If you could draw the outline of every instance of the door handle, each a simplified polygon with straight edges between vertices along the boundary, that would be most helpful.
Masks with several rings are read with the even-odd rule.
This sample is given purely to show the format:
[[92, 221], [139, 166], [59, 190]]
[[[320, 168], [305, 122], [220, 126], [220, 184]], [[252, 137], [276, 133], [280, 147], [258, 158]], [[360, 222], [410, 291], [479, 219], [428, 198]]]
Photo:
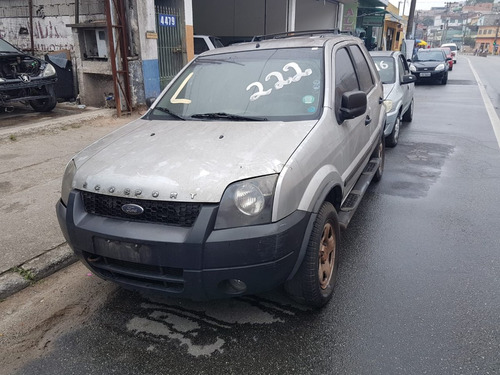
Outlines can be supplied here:
[[371, 120], [370, 116], [367, 116], [365, 119], [365, 125], [367, 125], [371, 123], [372, 119]]
[[381, 104], [385, 101], [384, 100], [381, 96], [379, 99], [379, 104]]

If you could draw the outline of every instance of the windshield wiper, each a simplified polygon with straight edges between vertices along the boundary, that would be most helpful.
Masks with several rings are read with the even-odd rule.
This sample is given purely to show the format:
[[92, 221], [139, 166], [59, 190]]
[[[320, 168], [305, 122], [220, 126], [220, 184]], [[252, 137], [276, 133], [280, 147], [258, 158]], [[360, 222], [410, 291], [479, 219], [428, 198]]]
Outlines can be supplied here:
[[185, 121], [185, 118], [182, 117], [175, 113], [174, 113], [170, 110], [168, 108], [162, 107], [156, 106], [158, 107], [154, 107], [153, 110], [157, 110], [156, 109], [168, 114], [173, 117], [177, 119]]
[[263, 117], [241, 116], [242, 115], [231, 114], [223, 112], [219, 112], [217, 113], [211, 113], [195, 114], [191, 116], [191, 118], [210, 119], [223, 119], [239, 121], [267, 121], [267, 118]]

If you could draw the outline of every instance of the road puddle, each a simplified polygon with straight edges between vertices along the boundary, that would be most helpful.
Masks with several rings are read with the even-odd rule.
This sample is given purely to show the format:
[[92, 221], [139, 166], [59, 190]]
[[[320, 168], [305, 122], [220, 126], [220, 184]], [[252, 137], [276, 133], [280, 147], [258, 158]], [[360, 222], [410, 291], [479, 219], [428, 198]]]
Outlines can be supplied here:
[[[241, 326], [246, 326], [260, 328], [275, 324], [284, 325], [289, 318], [294, 318], [299, 313], [303, 313], [309, 311], [305, 307], [294, 303], [283, 296], [274, 294], [265, 297], [259, 296], [248, 296], [227, 300], [204, 302], [196, 302], [184, 300], [170, 300], [150, 297], [140, 304], [140, 312], [127, 321], [125, 325], [127, 331], [137, 336], [157, 340], [174, 340], [190, 355], [195, 357], [210, 356], [216, 353], [223, 353], [225, 348], [237, 341], [238, 335], [232, 332], [240, 330]], [[153, 346], [148, 350], [154, 350]]]

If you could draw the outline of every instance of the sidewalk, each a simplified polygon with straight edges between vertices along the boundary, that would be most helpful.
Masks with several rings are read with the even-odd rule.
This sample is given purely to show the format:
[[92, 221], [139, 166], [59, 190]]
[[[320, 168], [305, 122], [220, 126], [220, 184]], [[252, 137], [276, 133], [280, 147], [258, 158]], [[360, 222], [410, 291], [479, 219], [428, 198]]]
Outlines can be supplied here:
[[65, 165], [75, 153], [108, 133], [140, 116], [139, 112], [120, 118], [116, 118], [116, 110], [92, 108], [87, 107], [84, 111], [63, 117], [8, 127], [0, 128], [0, 300], [4, 299], [16, 292], [76, 261], [72, 251], [66, 243], [59, 228], [55, 212], [55, 205], [60, 196], [60, 187]]

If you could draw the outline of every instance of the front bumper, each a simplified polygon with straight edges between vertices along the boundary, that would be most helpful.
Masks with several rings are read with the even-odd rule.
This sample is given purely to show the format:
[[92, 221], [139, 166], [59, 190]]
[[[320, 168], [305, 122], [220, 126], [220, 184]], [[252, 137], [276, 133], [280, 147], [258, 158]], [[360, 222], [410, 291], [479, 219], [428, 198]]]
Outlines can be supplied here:
[[[128, 288], [157, 291], [167, 295], [198, 300], [221, 298], [244, 294], [252, 294], [272, 289], [284, 283], [296, 264], [311, 213], [297, 211], [278, 222], [265, 225], [217, 230], [213, 230], [218, 208], [216, 204], [203, 206], [193, 226], [188, 228], [149, 223], [129, 221], [88, 214], [85, 210], [79, 191], [73, 191], [70, 195], [67, 208], [60, 200], [56, 206], [58, 220], [65, 238], [84, 264], [97, 275]], [[234, 290], [233, 280], [242, 281], [247, 287], [243, 290]]]
[[0, 104], [7, 105], [15, 102], [19, 102], [49, 98], [53, 96], [52, 86], [57, 82], [57, 76], [45, 78], [35, 78], [28, 82], [23, 82], [17, 79], [8, 80], [5, 82], [0, 82]]
[[421, 71], [413, 72], [413, 73], [417, 78], [416, 82], [420, 82], [437, 81], [442, 80], [446, 73], [447, 73], [446, 69], [441, 71]]
[[396, 122], [397, 117], [399, 114], [399, 109], [396, 109], [395, 111], [387, 113], [386, 121], [384, 131], [384, 136], [389, 136], [392, 132], [394, 128], [394, 126]]

